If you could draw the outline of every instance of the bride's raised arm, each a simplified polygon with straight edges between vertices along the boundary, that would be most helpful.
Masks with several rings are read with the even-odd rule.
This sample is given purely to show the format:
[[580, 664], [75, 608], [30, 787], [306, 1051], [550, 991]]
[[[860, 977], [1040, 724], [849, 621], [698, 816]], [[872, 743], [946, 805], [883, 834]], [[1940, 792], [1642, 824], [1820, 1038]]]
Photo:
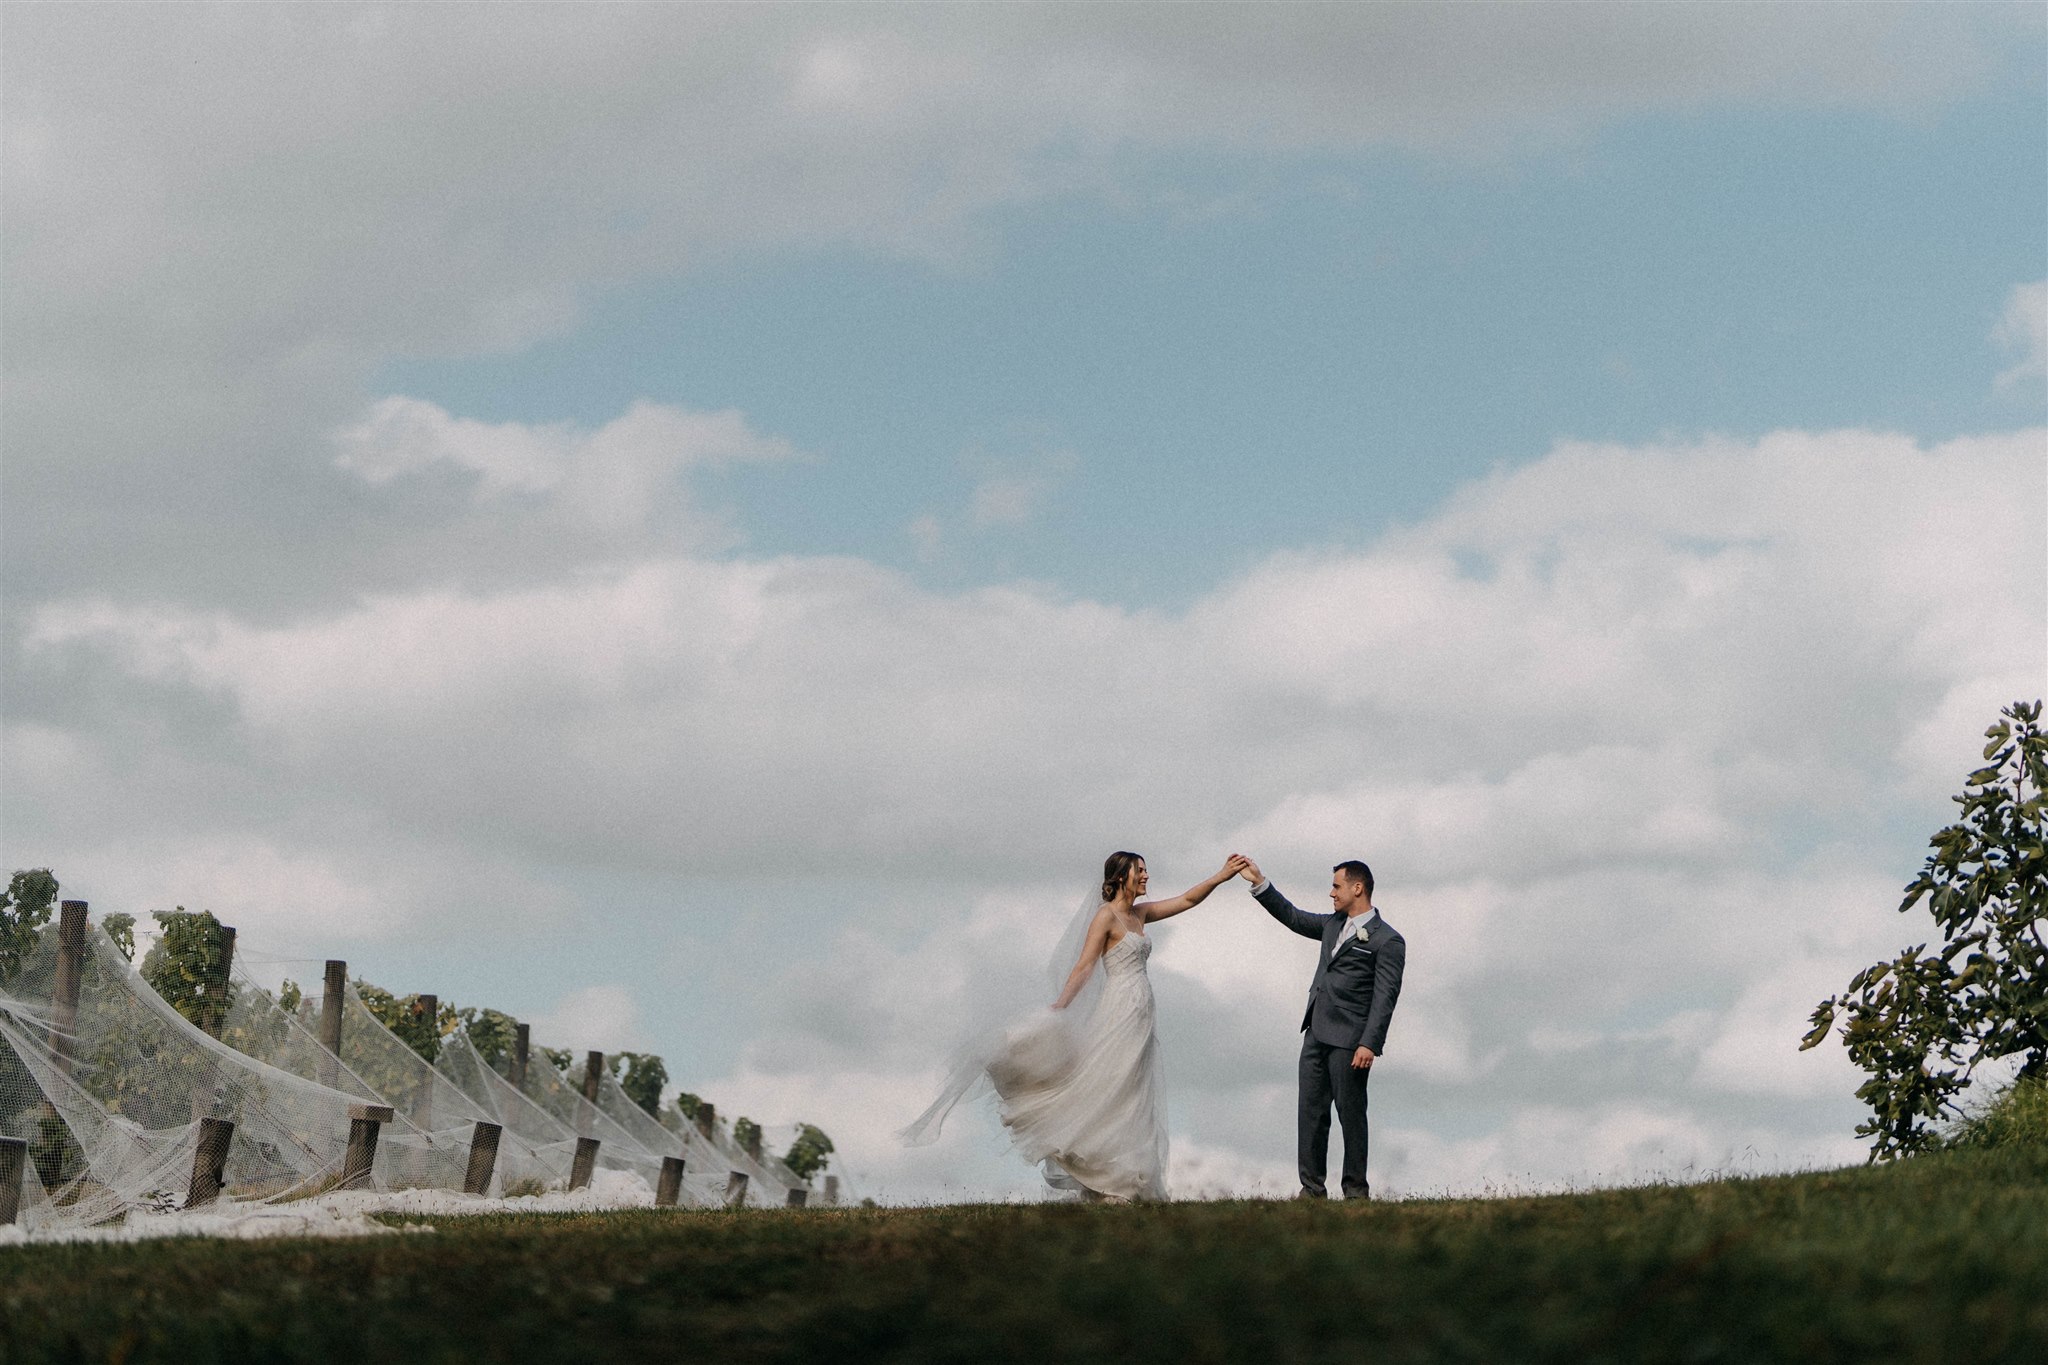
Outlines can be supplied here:
[[1174, 898], [1137, 904], [1133, 909], [1145, 922], [1153, 922], [1174, 916], [1197, 905], [1219, 886], [1239, 874], [1247, 864], [1239, 855], [1231, 855], [1219, 872]]
[[1072, 1003], [1106, 949], [1109, 929], [1113, 910], [1106, 902], [1091, 921], [1077, 961], [1051, 1009], [1062, 1010]]

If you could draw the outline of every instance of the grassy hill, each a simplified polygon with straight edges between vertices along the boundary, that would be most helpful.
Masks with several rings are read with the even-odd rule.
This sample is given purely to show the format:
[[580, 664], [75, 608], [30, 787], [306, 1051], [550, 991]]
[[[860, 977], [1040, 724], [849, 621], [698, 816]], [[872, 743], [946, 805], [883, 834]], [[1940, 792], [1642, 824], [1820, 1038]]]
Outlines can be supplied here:
[[1548, 1197], [1349, 1206], [1246, 1202], [1148, 1207], [999, 1206], [726, 1214], [698, 1212], [440, 1219], [434, 1233], [343, 1241], [26, 1247], [0, 1252], [0, 1361], [565, 1360], [1161, 1361], [1981, 1362], [2048, 1360], [2048, 1146], [2026, 1141], [1948, 1152], [1879, 1168]]

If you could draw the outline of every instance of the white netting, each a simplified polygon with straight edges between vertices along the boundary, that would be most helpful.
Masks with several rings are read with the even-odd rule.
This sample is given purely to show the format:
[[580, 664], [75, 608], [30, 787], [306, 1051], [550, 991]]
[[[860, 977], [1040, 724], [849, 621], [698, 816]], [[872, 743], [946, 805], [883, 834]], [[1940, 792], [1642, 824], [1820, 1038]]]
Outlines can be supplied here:
[[662, 1116], [662, 1128], [679, 1135], [686, 1131], [698, 1148], [711, 1148], [711, 1164], [733, 1171], [742, 1171], [748, 1179], [748, 1202], [768, 1207], [779, 1207], [788, 1200], [788, 1191], [810, 1187], [778, 1159], [763, 1152], [756, 1157], [733, 1141], [722, 1119], [715, 1119], [708, 1132], [689, 1123], [675, 1108]]
[[691, 1204], [709, 1207], [722, 1203], [727, 1183], [728, 1165], [695, 1129], [684, 1132], [669, 1129], [627, 1095], [616, 1078], [607, 1072], [600, 1077], [596, 1107], [626, 1131], [644, 1149], [665, 1156], [680, 1156], [686, 1161], [682, 1197]]
[[703, 1133], [671, 1111], [658, 1118], [640, 1108], [610, 1073], [600, 1074], [595, 1103], [543, 1056], [533, 1056], [520, 1087], [487, 1062], [464, 1029], [439, 1040], [436, 1060], [424, 1059], [373, 1015], [353, 986], [343, 994], [340, 1057], [318, 1042], [319, 997], [288, 1003], [241, 971], [212, 1000], [220, 1037], [210, 1036], [155, 992], [102, 931], [87, 928], [77, 954], [76, 1005], [59, 998], [59, 924], [52, 924], [0, 989], [0, 1134], [24, 1140], [29, 1151], [18, 1222], [30, 1232], [92, 1227], [138, 1211], [163, 1212], [186, 1203], [203, 1119], [232, 1121], [218, 1213], [321, 1195], [339, 1183], [355, 1105], [389, 1105], [396, 1113], [381, 1129], [367, 1191], [461, 1190], [477, 1122], [501, 1127], [492, 1194], [562, 1198], [578, 1138], [598, 1138], [598, 1180], [608, 1202], [650, 1202], [663, 1156], [684, 1157], [683, 1202], [705, 1207], [723, 1203], [731, 1171], [748, 1174], [747, 1203], [778, 1208], [802, 1182], [776, 1158], [747, 1154], [718, 1125]]
[[[434, 1154], [427, 1161], [411, 1164], [394, 1159], [385, 1174], [392, 1185], [461, 1189], [477, 1121], [497, 1123], [497, 1119], [387, 1028], [366, 1006], [353, 986], [345, 988], [339, 1057], [324, 1048], [315, 1032], [324, 1001], [320, 996], [303, 997], [296, 1011], [286, 1011], [278, 999], [237, 968], [237, 988], [222, 1029], [222, 1039], [248, 1055], [292, 1073], [394, 1108], [396, 1124], [418, 1139], [418, 1149]], [[500, 1138], [489, 1195], [511, 1190], [531, 1192], [566, 1187], [570, 1157], [559, 1142], [533, 1143], [508, 1130]]]
[[[565, 1185], [578, 1134], [523, 1094], [485, 1061], [465, 1032], [460, 1030], [443, 1039], [434, 1067], [503, 1127], [507, 1136], [516, 1138], [551, 1166], [559, 1164], [562, 1173], [559, 1182], [549, 1175], [541, 1188], [555, 1189]], [[530, 1185], [507, 1185], [508, 1193], [537, 1193]]]
[[721, 1133], [722, 1149], [731, 1152], [736, 1168], [748, 1170], [750, 1177], [750, 1192], [757, 1189], [763, 1192], [762, 1204], [780, 1206], [785, 1204], [789, 1190], [801, 1188], [808, 1190], [808, 1184], [794, 1175], [780, 1159], [764, 1151], [758, 1156], [748, 1152], [730, 1139], [728, 1135]]
[[[11, 1059], [0, 1104], [10, 1128], [33, 1128], [36, 1180], [48, 1202], [43, 1216], [90, 1222], [185, 1201], [201, 1119], [225, 1119], [235, 1124], [224, 1167], [222, 1202], [288, 1199], [322, 1191], [338, 1182], [350, 1128], [350, 1108], [370, 1099], [263, 1063], [197, 1028], [147, 985], [113, 943], [96, 928], [87, 930], [79, 957], [75, 1007], [57, 998], [58, 931], [54, 925], [0, 992], [0, 1031]], [[368, 1185], [425, 1184], [460, 1187], [463, 1159], [404, 1122], [384, 1129]], [[276, 1022], [246, 1010], [257, 1028]]]
[[17, 1223], [30, 1230], [102, 1222], [138, 1205], [163, 1208], [173, 1201], [191, 1167], [195, 1124], [155, 1133], [109, 1113], [67, 1074], [66, 1066], [48, 1046], [48, 1018], [35, 1015], [18, 998], [0, 998], [0, 1133], [25, 1140], [28, 1150]]
[[644, 1180], [651, 1191], [657, 1187], [662, 1156], [682, 1154], [673, 1144], [665, 1146], [658, 1152], [649, 1150], [624, 1127], [589, 1101], [542, 1055], [537, 1054], [530, 1059], [522, 1089], [524, 1096], [569, 1128], [576, 1138], [595, 1138], [599, 1140], [598, 1165], [634, 1173]]

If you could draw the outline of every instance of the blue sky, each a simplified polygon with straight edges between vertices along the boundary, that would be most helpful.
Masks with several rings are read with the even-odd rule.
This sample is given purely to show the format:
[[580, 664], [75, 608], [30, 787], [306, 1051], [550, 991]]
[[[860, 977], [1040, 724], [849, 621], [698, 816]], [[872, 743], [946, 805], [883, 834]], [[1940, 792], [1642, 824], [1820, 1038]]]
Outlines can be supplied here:
[[[743, 251], [682, 276], [595, 295], [574, 331], [511, 354], [389, 361], [376, 384], [482, 420], [601, 425], [641, 397], [694, 408], [737, 408], [814, 459], [734, 471], [717, 484], [754, 553], [854, 553], [954, 586], [1024, 576], [1132, 605], [1180, 605], [1279, 546], [1353, 543], [1424, 514], [1467, 479], [1540, 456], [1559, 438], [1626, 443], [1860, 425], [1937, 440], [2041, 418], [2039, 386], [1999, 390], [1986, 380], [2003, 365], [1992, 334], [2013, 284], [2042, 274], [2048, 123], [2041, 116], [2041, 53], [2020, 51], [1982, 92], [1936, 111], [1746, 110], [1646, 115], [1568, 146], [1447, 159], [1397, 151], [1286, 160], [1186, 156], [1130, 167], [1135, 188], [1118, 205], [1063, 199], [992, 213], [956, 258], [933, 262], [844, 249]], [[1007, 473], [1045, 484], [1025, 523], [960, 527], [931, 554], [907, 530], [918, 516], [958, 524], [978, 482]]]

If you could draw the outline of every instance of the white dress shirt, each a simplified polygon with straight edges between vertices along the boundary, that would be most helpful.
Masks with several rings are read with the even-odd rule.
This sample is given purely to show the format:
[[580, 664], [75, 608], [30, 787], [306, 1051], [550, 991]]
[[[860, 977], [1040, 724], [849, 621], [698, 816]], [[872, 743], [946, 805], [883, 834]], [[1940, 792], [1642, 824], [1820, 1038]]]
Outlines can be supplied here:
[[1367, 922], [1376, 914], [1376, 910], [1369, 910], [1361, 914], [1348, 917], [1332, 950], [1332, 957], [1354, 938], [1363, 937], [1367, 931]]

